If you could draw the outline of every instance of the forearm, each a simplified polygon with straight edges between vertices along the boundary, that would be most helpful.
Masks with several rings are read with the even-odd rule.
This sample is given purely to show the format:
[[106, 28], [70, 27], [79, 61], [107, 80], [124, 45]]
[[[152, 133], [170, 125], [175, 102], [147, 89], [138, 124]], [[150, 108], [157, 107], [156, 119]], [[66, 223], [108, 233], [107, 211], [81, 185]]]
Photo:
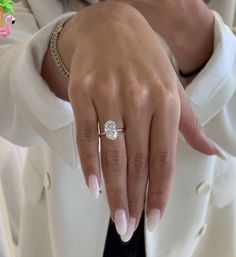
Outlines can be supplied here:
[[213, 51], [214, 31], [213, 32], [214, 24], [214, 16], [202, 0], [167, 0], [163, 1], [157, 0], [142, 1], [136, 0], [120, 0], [126, 2], [127, 2], [137, 8], [146, 18], [154, 30], [160, 34], [165, 39], [176, 59], [179, 66], [182, 71], [187, 73], [194, 70], [206, 62], [211, 56]]
[[[192, 71], [199, 67], [203, 64], [208, 61], [212, 54], [214, 41], [214, 16], [202, 0], [195, 0], [191, 1], [187, 0], [177, 0], [169, 10], [167, 8], [166, 12], [159, 13], [160, 16], [164, 22], [159, 21], [159, 25], [156, 25], [159, 32], [165, 39], [175, 57], [180, 68], [183, 72], [187, 73]], [[166, 17], [161, 17], [164, 13], [166, 13]], [[182, 5], [176, 3], [182, 1]], [[181, 15], [175, 15], [179, 13]]]

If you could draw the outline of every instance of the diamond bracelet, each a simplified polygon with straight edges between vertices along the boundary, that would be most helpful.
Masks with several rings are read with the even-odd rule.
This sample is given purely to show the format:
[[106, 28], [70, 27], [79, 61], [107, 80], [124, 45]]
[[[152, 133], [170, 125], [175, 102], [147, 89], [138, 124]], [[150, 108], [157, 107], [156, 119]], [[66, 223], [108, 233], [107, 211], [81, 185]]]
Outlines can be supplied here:
[[69, 79], [70, 73], [69, 69], [65, 66], [58, 50], [58, 41], [59, 35], [64, 25], [72, 16], [69, 16], [62, 20], [57, 23], [52, 33], [50, 41], [50, 48], [51, 56], [54, 62], [58, 68], [61, 73], [63, 74], [64, 78]]

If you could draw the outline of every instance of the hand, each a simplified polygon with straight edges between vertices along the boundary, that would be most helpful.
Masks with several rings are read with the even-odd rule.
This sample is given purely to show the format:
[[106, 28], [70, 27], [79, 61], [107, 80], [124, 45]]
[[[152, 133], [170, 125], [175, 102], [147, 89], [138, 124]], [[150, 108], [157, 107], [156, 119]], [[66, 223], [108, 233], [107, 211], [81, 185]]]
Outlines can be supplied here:
[[[121, 132], [116, 140], [112, 141], [103, 136], [101, 140], [101, 162], [112, 219], [116, 225], [117, 231], [126, 242], [131, 237], [139, 222], [144, 205], [147, 185], [149, 180], [147, 199], [147, 212], [149, 229], [153, 230], [158, 220], [163, 214], [167, 201], [175, 165], [177, 137], [179, 129], [189, 144], [197, 150], [208, 155], [218, 154], [217, 150], [204, 134], [190, 107], [182, 87], [172, 67], [164, 50], [152, 29], [142, 15], [133, 8], [126, 5], [114, 3], [103, 3], [82, 10], [66, 24], [59, 40], [59, 49], [62, 57], [71, 72], [68, 88], [68, 96], [74, 111], [77, 133], [77, 143], [82, 167], [87, 184], [91, 189], [94, 195], [98, 196], [98, 188], [101, 184], [101, 173], [99, 160], [97, 123], [103, 131], [103, 124], [108, 120], [113, 120], [125, 129], [125, 137]], [[46, 55], [43, 70], [52, 67], [48, 64]], [[53, 78], [46, 78], [50, 85], [58, 74]]]

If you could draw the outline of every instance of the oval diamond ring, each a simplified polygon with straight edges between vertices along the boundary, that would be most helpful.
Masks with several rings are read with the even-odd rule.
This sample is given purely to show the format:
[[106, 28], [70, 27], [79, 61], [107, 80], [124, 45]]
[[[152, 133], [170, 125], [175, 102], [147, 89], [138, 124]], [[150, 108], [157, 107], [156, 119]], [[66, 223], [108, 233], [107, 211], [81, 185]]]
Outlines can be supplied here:
[[106, 135], [106, 138], [110, 140], [116, 140], [118, 136], [118, 132], [125, 132], [125, 130], [121, 128], [118, 128], [118, 127], [117, 123], [111, 120], [107, 121], [104, 125], [104, 132], [99, 133], [98, 135], [101, 136]]

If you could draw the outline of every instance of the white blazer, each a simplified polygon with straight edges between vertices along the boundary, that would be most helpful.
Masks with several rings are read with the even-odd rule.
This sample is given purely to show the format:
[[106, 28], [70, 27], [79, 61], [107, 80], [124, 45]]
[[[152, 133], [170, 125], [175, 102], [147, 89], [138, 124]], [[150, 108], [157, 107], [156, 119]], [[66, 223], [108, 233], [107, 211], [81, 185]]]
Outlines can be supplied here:
[[[25, 195], [19, 237], [18, 257], [102, 257], [109, 219], [109, 213], [104, 184], [102, 186], [102, 193], [97, 201], [92, 198], [85, 184], [75, 144], [75, 129], [72, 109], [70, 104], [56, 97], [50, 90], [40, 75], [42, 61], [53, 29], [57, 20], [62, 18], [63, 8], [57, 0], [26, 0], [16, 4], [16, 23], [11, 37], [0, 41], [0, 135], [16, 144], [29, 147], [23, 180]], [[214, 53], [206, 66], [186, 89], [191, 104], [207, 134], [225, 150], [228, 159], [224, 162], [216, 157], [209, 157], [195, 151], [179, 137], [177, 153], [177, 168], [173, 181], [169, 202], [163, 219], [157, 230], [151, 233], [145, 228], [146, 257], [236, 257], [236, 214], [235, 176], [236, 169], [236, 39], [232, 32], [236, 0], [211, 0], [209, 5], [221, 14], [228, 26], [225, 25], [219, 15], [215, 13], [215, 34]]]

